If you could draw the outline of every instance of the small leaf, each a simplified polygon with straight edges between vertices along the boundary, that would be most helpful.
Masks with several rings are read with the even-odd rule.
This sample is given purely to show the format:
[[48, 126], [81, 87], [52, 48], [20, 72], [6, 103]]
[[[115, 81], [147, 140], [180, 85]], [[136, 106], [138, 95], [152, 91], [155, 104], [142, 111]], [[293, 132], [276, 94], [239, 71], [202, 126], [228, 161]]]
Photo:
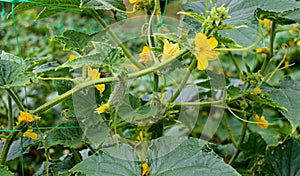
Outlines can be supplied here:
[[[14, 141], [10, 147], [8, 153], [6, 160], [7, 161], [9, 161], [21, 156], [22, 155], [21, 140], [22, 139], [17, 139], [19, 140]], [[32, 139], [28, 138], [23, 138], [22, 145], [24, 149], [25, 149], [34, 143], [34, 141]], [[4, 144], [4, 142], [0, 141], [0, 154], [2, 153], [2, 149]], [[29, 152], [26, 149], [23, 153], [24, 154]]]
[[44, 19], [49, 17], [54, 16], [58, 14], [67, 10], [68, 9], [62, 9], [50, 7], [45, 7], [38, 15], [36, 18], [36, 20], [39, 20]]
[[295, 176], [300, 174], [300, 146], [298, 142], [294, 139], [290, 139], [281, 144], [276, 147], [273, 147], [266, 151], [264, 168], [266, 168], [262, 171], [264, 171], [266, 175], [295, 175]]
[[64, 44], [64, 49], [65, 51], [74, 50], [80, 52], [82, 52], [89, 42], [96, 33], [92, 34], [88, 34], [72, 30], [65, 30], [61, 36], [56, 36], [52, 37], [52, 40], [59, 42], [63, 44]]

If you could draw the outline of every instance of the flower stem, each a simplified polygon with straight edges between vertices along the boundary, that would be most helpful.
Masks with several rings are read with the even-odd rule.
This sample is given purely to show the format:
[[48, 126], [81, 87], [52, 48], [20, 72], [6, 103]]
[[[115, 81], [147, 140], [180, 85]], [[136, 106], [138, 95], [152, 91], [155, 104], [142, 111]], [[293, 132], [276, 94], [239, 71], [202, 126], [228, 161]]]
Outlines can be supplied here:
[[261, 74], [265, 74], [264, 73], [266, 70], [268, 64], [271, 58], [273, 57], [274, 53], [274, 44], [276, 33], [275, 31], [276, 27], [276, 22], [274, 21], [272, 21], [272, 25], [270, 31], [271, 29], [270, 34], [270, 39], [269, 46], [270, 52], [271, 53], [267, 54], [267, 56], [264, 61], [261, 69]]
[[9, 125], [9, 129], [12, 130], [14, 125], [14, 119], [12, 109], [12, 100], [11, 96], [8, 96], [8, 117]]
[[46, 159], [45, 164], [46, 176], [50, 175], [49, 174], [49, 157], [48, 157], [49, 155], [46, 142], [43, 136], [43, 134], [37, 124], [36, 122], [35, 124], [36, 128], [40, 136], [41, 140], [42, 143], [45, 151], [45, 157]]
[[172, 102], [174, 102], [179, 95], [182, 90], [186, 84], [191, 73], [195, 66], [197, 62], [197, 60], [195, 59], [193, 59], [192, 62], [189, 67], [187, 72], [185, 74], [183, 79], [178, 88], [171, 98], [170, 97], [169, 103]]
[[228, 51], [228, 53], [231, 59], [234, 64], [236, 69], [239, 74], [241, 80], [244, 81], [244, 78], [240, 68], [239, 67], [236, 61], [236, 59], [233, 55], [231, 51]]
[[224, 120], [226, 127], [227, 131], [231, 141], [236, 148], [238, 148], [237, 142], [236, 141], [234, 137], [229, 123], [227, 117], [227, 115], [224, 116]]
[[105, 22], [98, 14], [96, 11], [97, 10], [91, 9], [90, 11], [92, 15], [102, 26], [102, 27], [107, 29], [109, 34], [112, 38], [115, 43], [120, 47], [121, 47], [125, 55], [134, 65], [140, 69], [142, 69], [145, 67], [139, 63], [130, 53], [127, 49], [121, 42], [118, 38], [114, 33], [114, 32], [109, 29], [111, 28], [108, 28], [108, 26]]
[[6, 90], [11, 98], [12, 98], [18, 107], [21, 111], [25, 111], [27, 109], [25, 109], [17, 95], [16, 95], [12, 89], [6, 89]]
[[237, 157], [240, 152], [239, 146], [243, 143], [244, 139], [246, 134], [247, 128], [248, 123], [246, 122], [243, 123], [242, 132], [240, 136], [239, 141], [238, 141], [236, 150], [234, 154], [230, 160], [228, 164], [229, 164], [231, 165]]

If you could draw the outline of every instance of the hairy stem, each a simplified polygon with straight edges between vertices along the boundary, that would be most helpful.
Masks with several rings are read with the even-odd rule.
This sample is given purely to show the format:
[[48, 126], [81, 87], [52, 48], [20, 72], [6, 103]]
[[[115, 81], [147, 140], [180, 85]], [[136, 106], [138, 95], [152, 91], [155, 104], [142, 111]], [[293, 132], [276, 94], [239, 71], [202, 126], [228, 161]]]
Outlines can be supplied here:
[[272, 24], [270, 34], [270, 39], [269, 46], [270, 52], [271, 53], [267, 54], [267, 56], [264, 61], [261, 69], [261, 74], [265, 74], [264, 73], [266, 70], [268, 64], [271, 58], [273, 57], [274, 53], [274, 44], [276, 33], [275, 31], [276, 27], [276, 22], [274, 21], [272, 21]]
[[127, 49], [118, 38], [114, 33], [114, 32], [109, 29], [111, 28], [108, 28], [108, 26], [105, 22], [98, 14], [96, 11], [96, 10], [93, 9], [91, 10], [90, 11], [94, 18], [102, 25], [102, 27], [107, 29], [109, 34], [112, 38], [115, 43], [120, 47], [121, 47], [125, 55], [134, 65], [140, 69], [142, 69], [145, 67], [139, 63], [130, 53]]
[[26, 109], [25, 109], [17, 95], [16, 95], [12, 89], [6, 89], [6, 90], [11, 98], [12, 98], [18, 107], [21, 111], [26, 111]]
[[186, 84], [191, 73], [195, 66], [197, 62], [197, 60], [195, 59], [193, 59], [192, 62], [189, 67], [187, 72], [185, 73], [184, 77], [181, 82], [178, 88], [171, 98], [170, 97], [169, 103], [172, 102], [174, 102], [179, 95], [182, 90]]
[[228, 134], [230, 138], [230, 139], [235, 147], [238, 148], [237, 142], [236, 141], [234, 137], [229, 123], [226, 115], [225, 114], [224, 118], [223, 118], [225, 123]]
[[238, 141], [236, 150], [234, 154], [230, 160], [228, 164], [229, 164], [231, 165], [237, 157], [240, 152], [239, 146], [243, 143], [246, 133], [248, 124], [249, 123], [245, 122], [243, 123], [242, 132], [240, 136], [239, 141]]
[[12, 100], [11, 96], [8, 96], [8, 117], [9, 125], [9, 129], [12, 130], [14, 125], [14, 119], [12, 109]]

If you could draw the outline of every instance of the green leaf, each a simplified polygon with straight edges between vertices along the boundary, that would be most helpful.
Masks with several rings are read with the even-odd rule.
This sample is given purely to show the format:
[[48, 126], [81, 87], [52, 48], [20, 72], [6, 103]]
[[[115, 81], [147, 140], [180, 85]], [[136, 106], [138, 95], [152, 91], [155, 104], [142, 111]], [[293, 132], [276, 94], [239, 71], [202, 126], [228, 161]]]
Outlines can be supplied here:
[[82, 134], [83, 134], [81, 129], [79, 126], [77, 121], [75, 120], [71, 120], [63, 122], [58, 126], [58, 127], [51, 130], [50, 130], [45, 139], [46, 143], [47, 143], [47, 147], [49, 147], [60, 144], [66, 147], [75, 147], [82, 143], [81, 142], [83, 137]]
[[[257, 20], [255, 18], [254, 14], [256, 9], [260, 8], [264, 10], [271, 10], [275, 12], [282, 12], [294, 9], [300, 6], [300, 2], [293, 0], [285, 1], [283, 4], [281, 0], [250, 0], [252, 1], [246, 0], [219, 0], [215, 2], [219, 8], [222, 4], [225, 7], [229, 7], [229, 13], [228, 15], [232, 17], [225, 20], [223, 24], [227, 24], [235, 26], [246, 25], [248, 28], [241, 28], [232, 30], [220, 31], [219, 30], [220, 34], [226, 37], [231, 38], [235, 41], [238, 41], [238, 44], [246, 47], [252, 44], [256, 41], [258, 34]], [[201, 14], [205, 13], [205, 0], [200, 0], [195, 2], [188, 2], [183, 5], [183, 9], [186, 11], [192, 11]], [[201, 26], [197, 27], [200, 28]]]
[[252, 158], [256, 156], [257, 155], [264, 155], [266, 150], [267, 145], [263, 138], [257, 133], [251, 133], [249, 137], [247, 142], [241, 144], [240, 147], [240, 148], [244, 153], [247, 158]]
[[263, 19], [266, 18], [276, 22], [278, 24], [284, 25], [289, 24], [295, 23], [296, 21], [286, 18], [284, 18], [280, 15], [283, 14], [279, 12], [269, 11], [258, 8], [256, 11], [256, 15], [259, 19]]
[[33, 70], [37, 73], [43, 73], [51, 71], [55, 71], [55, 69], [60, 65], [55, 61], [53, 62], [48, 62], [39, 66], [40, 67], [38, 67]]
[[10, 170], [9, 172], [8, 166], [0, 165], [0, 173], [5, 176], [14, 176], [14, 175]]
[[66, 11], [66, 9], [61, 9], [49, 7], [45, 7], [38, 15], [36, 18], [36, 20], [39, 20], [44, 19], [49, 17], [54, 16], [62, 12]]
[[300, 94], [300, 83], [292, 80], [290, 80], [286, 79], [281, 81], [281, 87], [279, 88], [274, 88], [266, 85], [262, 86], [262, 90], [268, 93], [270, 98], [274, 101], [278, 103], [287, 108], [287, 110], [280, 109], [279, 111], [287, 118], [290, 123], [292, 127], [292, 134], [300, 124], [300, 108], [299, 110], [300, 102], [300, 98], [299, 100]]
[[223, 160], [212, 151], [208, 151], [201, 149], [204, 145], [204, 141], [194, 138], [173, 138], [163, 138], [153, 141], [151, 146], [148, 151], [149, 162], [150, 164], [151, 175], [160, 176], [169, 176], [195, 175], [196, 173], [200, 173], [203, 175], [216, 175], [229, 176], [240, 175], [231, 166], [226, 164]]
[[[150, 176], [158, 176], [162, 175], [166, 176], [189, 175], [195, 175], [196, 173], [200, 173], [204, 175], [226, 175], [230, 176], [239, 175], [232, 167], [228, 165], [219, 157], [211, 151], [201, 149], [205, 143], [204, 141], [194, 138], [184, 138], [164, 137], [151, 141], [150, 146], [148, 149], [147, 158], [147, 162], [150, 167]], [[73, 167], [71, 171], [91, 176], [95, 175], [141, 175], [141, 167], [139, 158], [138, 158], [135, 150], [127, 144], [122, 144], [111, 148], [103, 149], [103, 153], [98, 153], [90, 157]]]
[[92, 38], [96, 33], [92, 34], [87, 34], [85, 33], [72, 30], [65, 30], [61, 36], [55, 36], [51, 39], [60, 43], [64, 44], [64, 49], [65, 51], [74, 50], [80, 52], [82, 52]]
[[[84, 66], [100, 66], [104, 67], [109, 66], [107, 67], [112, 67], [116, 66], [116, 65], [124, 62], [123, 52], [121, 48], [117, 47], [117, 48], [110, 49], [109, 53], [108, 51], [108, 47], [103, 47], [103, 52], [101, 52], [94, 54], [82, 56], [66, 62], [62, 65], [57, 68], [57, 69], [69, 67], [74, 68], [76, 68]], [[100, 48], [98, 47], [97, 49], [99, 50]]]
[[[38, 19], [42, 19], [59, 13], [69, 9], [78, 9], [80, 4], [80, 0], [32, 0], [29, 2], [24, 2], [17, 5], [14, 10], [14, 13], [22, 12], [26, 10], [29, 10], [35, 7], [40, 6], [47, 6], [47, 11], [50, 9], [51, 9], [51, 13], [48, 12], [47, 13], [43, 12], [45, 9], [41, 12], [37, 18]], [[41, 15], [42, 18], [38, 17]], [[8, 14], [11, 15], [11, 14], [12, 13]], [[51, 15], [49, 14], [53, 14]], [[48, 15], [50, 16], [47, 16]]]
[[268, 145], [277, 145], [278, 143], [278, 139], [279, 139], [281, 135], [280, 134], [275, 127], [271, 126], [270, 126], [266, 129], [262, 129], [257, 126], [257, 125], [251, 124], [253, 125], [249, 125], [249, 128], [251, 131], [259, 134], [267, 144]]
[[97, 176], [101, 175], [103, 176], [122, 175], [126, 176], [127, 175], [140, 175], [141, 171], [141, 169], [138, 163], [138, 158], [136, 154], [132, 148], [128, 145], [127, 144], [123, 144], [118, 146], [106, 149], [103, 149], [103, 153], [98, 153], [91, 156], [81, 162], [73, 167], [70, 172], [76, 172], [87, 175], [92, 176]]
[[[17, 139], [19, 140], [14, 141], [10, 147], [8, 153], [6, 160], [7, 161], [9, 161], [21, 156], [22, 154], [21, 143], [21, 139]], [[34, 143], [32, 139], [28, 138], [23, 138], [22, 145], [24, 149], [25, 149]], [[0, 154], [2, 153], [2, 149], [4, 144], [4, 142], [0, 141]], [[26, 149], [23, 153], [24, 154], [29, 152]]]
[[[81, 2], [80, 7], [85, 8], [89, 8], [103, 10], [114, 10], [112, 9], [111, 8], [104, 5], [99, 1], [97, 0], [81, 0]], [[123, 2], [123, 0], [106, 0], [104, 1], [112, 5], [117, 8], [122, 10], [126, 10], [126, 8]]]
[[31, 83], [30, 80], [34, 80], [35, 78], [35, 74], [31, 72], [25, 72], [24, 69], [24, 64], [21, 64], [19, 58], [13, 55], [8, 53], [3, 52], [0, 56], [0, 89], [15, 87], [21, 87]]
[[298, 142], [294, 139], [290, 139], [281, 144], [276, 147], [269, 148], [266, 153], [265, 158], [264, 171], [266, 175], [300, 175], [300, 146]]
[[296, 8], [298, 9], [295, 9], [283, 12], [282, 15], [283, 18], [286, 18], [294, 21], [298, 23], [300, 23], [300, 8]]

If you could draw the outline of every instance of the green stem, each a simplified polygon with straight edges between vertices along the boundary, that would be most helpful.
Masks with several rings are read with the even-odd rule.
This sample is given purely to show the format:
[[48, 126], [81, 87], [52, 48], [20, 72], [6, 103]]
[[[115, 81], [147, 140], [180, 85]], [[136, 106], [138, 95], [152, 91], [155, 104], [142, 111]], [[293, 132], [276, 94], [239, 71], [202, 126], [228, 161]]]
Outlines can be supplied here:
[[48, 154], [47, 144], [43, 136], [43, 134], [38, 126], [38, 125], [39, 124], [35, 123], [36, 128], [40, 136], [41, 140], [42, 143], [45, 151], [45, 156], [46, 160], [45, 164], [46, 176], [50, 175], [49, 174], [49, 154], [48, 156], [49, 152]]
[[9, 125], [9, 129], [12, 130], [14, 125], [14, 119], [12, 109], [12, 99], [9, 95], [8, 97], [8, 117]]
[[[106, 78], [102, 78], [97, 80], [93, 80], [87, 81], [83, 83], [78, 85], [72, 89], [59, 96], [48, 102], [39, 107], [31, 112], [33, 114], [39, 114], [45, 111], [69, 97], [75, 92], [76, 92], [86, 87], [97, 84], [103, 83], [107, 83], [111, 82], [118, 81], [118, 78], [116, 77], [110, 77]], [[188, 50], [187, 49], [183, 49], [175, 55], [167, 60], [161, 63], [155, 65], [146, 69], [142, 70], [138, 72], [132, 73], [128, 75], [128, 79], [131, 79], [139, 77], [153, 72], [169, 64], [175, 60], [179, 57], [188, 52]]]
[[[14, 140], [14, 139], [18, 133], [19, 132], [12, 132], [12, 134], [11, 132], [7, 138], [2, 150], [0, 161], [0, 165], [5, 165], [6, 160], [9, 149]], [[18, 130], [20, 130], [27, 125], [26, 124], [25, 122], [21, 122], [15, 129]]]
[[94, 155], [96, 152], [94, 149], [89, 143], [85, 142], [84, 145], [86, 145]]
[[182, 90], [186, 84], [190, 75], [192, 71], [196, 65], [197, 61], [198, 60], [194, 59], [193, 60], [189, 67], [187, 72], [185, 74], [183, 79], [178, 88], [172, 97], [170, 98], [169, 103], [172, 102], [174, 102], [179, 95]]
[[90, 11], [93, 17], [95, 17], [96, 20], [101, 24], [103, 28], [107, 29], [109, 34], [112, 38], [115, 43], [120, 47], [121, 47], [125, 55], [134, 65], [140, 69], [142, 69], [145, 67], [139, 63], [130, 53], [127, 49], [121, 42], [114, 33], [114, 32], [109, 29], [111, 28], [108, 28], [108, 26], [105, 22], [98, 14], [95, 9], [91, 9]]
[[59, 77], [50, 77], [44, 78], [40, 77], [37, 79], [44, 80], [61, 80], [70, 81], [74, 82], [75, 80], [71, 78]]
[[223, 118], [225, 123], [228, 134], [233, 144], [237, 149], [238, 147], [237, 143], [234, 137], [229, 123], [226, 115], [225, 114], [224, 118]]
[[154, 81], [153, 79], [154, 89], [154, 93], [158, 92], [159, 84], [159, 78], [158, 74], [154, 73], [153, 76], [154, 74]]
[[225, 101], [220, 100], [218, 101], [212, 101], [208, 102], [210, 101], [204, 102], [177, 102], [171, 103], [171, 105], [176, 106], [202, 106], [211, 105], [223, 103]]
[[6, 89], [6, 90], [11, 98], [12, 98], [18, 107], [21, 111], [26, 111], [26, 109], [25, 109], [17, 95], [16, 95], [12, 89]]
[[228, 164], [229, 164], [231, 165], [237, 157], [240, 152], [239, 146], [243, 143], [244, 139], [246, 134], [247, 128], [248, 123], [246, 122], [243, 123], [242, 131], [241, 135], [237, 144], [238, 147], [237, 147], [235, 152], [231, 159], [230, 160]]
[[82, 160], [79, 154], [74, 148], [70, 147], [70, 149], [74, 157], [76, 163], [80, 163]]
[[261, 74], [265, 74], [264, 73], [266, 70], [268, 64], [271, 58], [273, 57], [274, 53], [274, 44], [276, 33], [275, 31], [276, 27], [276, 22], [274, 21], [272, 21], [272, 24], [270, 34], [270, 39], [269, 46], [270, 52], [271, 53], [267, 54], [267, 56], [264, 61], [261, 69]]
[[244, 81], [244, 78], [242, 72], [237, 63], [236, 60], [231, 51], [228, 51], [228, 53], [231, 59], [234, 64], [236, 69], [239, 74], [241, 80]]

